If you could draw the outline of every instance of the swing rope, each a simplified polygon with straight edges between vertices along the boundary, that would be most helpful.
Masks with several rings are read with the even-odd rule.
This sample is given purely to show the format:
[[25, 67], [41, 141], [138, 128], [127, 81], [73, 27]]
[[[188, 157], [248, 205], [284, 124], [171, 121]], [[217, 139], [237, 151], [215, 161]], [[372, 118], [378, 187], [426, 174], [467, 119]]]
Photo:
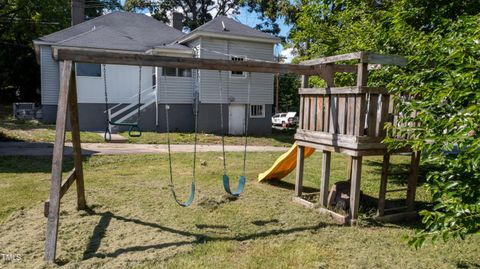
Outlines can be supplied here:
[[245, 135], [244, 150], [242, 174], [239, 178], [239, 182], [236, 191], [232, 191], [230, 187], [230, 182], [229, 177], [227, 174], [226, 160], [225, 147], [225, 140], [223, 116], [223, 105], [222, 84], [222, 80], [221, 71], [219, 71], [219, 88], [220, 96], [221, 128], [222, 148], [224, 173], [223, 178], [223, 185], [226, 192], [233, 196], [238, 197], [243, 191], [245, 187], [246, 180], [245, 176], [248, 139], [248, 109], [250, 101], [251, 79], [251, 74], [249, 71], [249, 78], [247, 96], [247, 103], [245, 106], [245, 123], [244, 121]]
[[110, 125], [123, 126], [128, 126], [129, 128], [128, 133], [130, 137], [139, 137], [143, 134], [139, 126], [140, 122], [141, 104], [141, 92], [142, 70], [142, 66], [139, 66], [139, 72], [138, 95], [137, 110], [136, 117], [136, 121], [132, 123], [120, 123], [111, 121], [109, 114], [110, 106], [109, 108], [108, 98], [107, 75], [106, 68], [106, 64], [103, 64], [104, 82], [105, 107], [106, 119], [106, 124], [107, 126], [104, 135], [104, 139], [107, 141], [111, 141], [111, 132]]
[[167, 138], [168, 157], [169, 163], [169, 169], [170, 189], [173, 197], [176, 203], [182, 207], [186, 207], [190, 206], [193, 202], [195, 197], [196, 187], [196, 163], [197, 141], [198, 117], [198, 97], [195, 102], [195, 122], [194, 145], [194, 150], [192, 175], [191, 190], [188, 200], [185, 202], [180, 201], [177, 196], [175, 190], [173, 179], [173, 174], [171, 152], [170, 130], [169, 127], [169, 111], [170, 107], [169, 105], [165, 105], [166, 124]]

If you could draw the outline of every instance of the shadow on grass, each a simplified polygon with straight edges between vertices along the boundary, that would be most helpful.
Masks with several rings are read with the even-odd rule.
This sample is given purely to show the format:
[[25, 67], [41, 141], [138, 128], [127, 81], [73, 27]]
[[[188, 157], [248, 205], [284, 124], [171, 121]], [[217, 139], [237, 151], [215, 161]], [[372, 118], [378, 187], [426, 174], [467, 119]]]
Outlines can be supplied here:
[[[266, 180], [268, 181], [264, 181], [261, 183], [265, 184], [280, 188], [288, 190], [295, 190], [295, 184], [293, 183], [288, 182], [280, 180]], [[314, 193], [319, 192], [319, 188], [315, 188], [304, 186], [302, 188], [302, 192], [305, 193]]]
[[[410, 164], [405, 163], [399, 164], [393, 164], [391, 163], [389, 167], [388, 182], [390, 183], [407, 186], [408, 182], [408, 178], [410, 174]], [[431, 171], [439, 169], [436, 166], [422, 163], [419, 167], [419, 173], [417, 182], [417, 186], [423, 185], [426, 181], [426, 175]], [[382, 161], [368, 160], [364, 160], [363, 165], [371, 167], [374, 169], [374, 173], [381, 175], [382, 167]]]
[[[0, 156], [0, 171], [3, 173], [51, 173], [52, 165], [52, 156]], [[65, 155], [62, 167], [62, 172], [67, 172], [71, 170], [74, 166], [73, 161], [73, 156]], [[84, 164], [89, 158], [88, 156], [83, 156], [82, 161], [83, 159]]]
[[[238, 241], [238, 242], [267, 237], [276, 235], [289, 234], [306, 231], [315, 231], [327, 226], [325, 223], [321, 223], [311, 226], [296, 227], [287, 229], [277, 229], [239, 236], [213, 236], [205, 234], [179, 230], [155, 223], [147, 222], [137, 219], [119, 216], [109, 211], [101, 213], [97, 213], [91, 207], [85, 211], [90, 215], [100, 216], [100, 220], [94, 229], [93, 234], [87, 246], [82, 259], [85, 260], [96, 257], [101, 258], [109, 257], [114, 258], [128, 252], [135, 252], [144, 251], [150, 249], [161, 249], [170, 247], [188, 245], [202, 244], [207, 242], [224, 241]], [[189, 237], [194, 237], [194, 239], [175, 242], [171, 242], [121, 248], [109, 253], [97, 253], [102, 240], [105, 236], [106, 231], [112, 219], [158, 229], [162, 231]], [[215, 227], [215, 225], [199, 224], [202, 227]], [[227, 226], [222, 226], [221, 229], [227, 229]]]

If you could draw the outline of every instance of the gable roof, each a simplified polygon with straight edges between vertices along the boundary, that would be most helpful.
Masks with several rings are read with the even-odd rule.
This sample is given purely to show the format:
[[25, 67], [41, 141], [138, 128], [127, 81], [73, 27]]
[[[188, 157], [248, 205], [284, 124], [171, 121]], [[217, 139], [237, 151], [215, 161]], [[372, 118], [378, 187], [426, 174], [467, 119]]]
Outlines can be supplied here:
[[250, 41], [254, 41], [270, 43], [278, 43], [282, 40], [270, 34], [259, 31], [225, 16], [219, 16], [214, 19], [208, 22], [192, 31], [188, 34], [178, 39], [178, 43], [184, 43], [197, 37], [202, 36], [212, 36], [217, 37], [221, 36], [228, 39], [246, 39]]
[[54, 45], [104, 49], [114, 49], [145, 52], [147, 50], [155, 47], [167, 45], [184, 36], [184, 33], [144, 14], [139, 14], [127, 12], [113, 12], [84, 22], [51, 34], [39, 38], [33, 43], [41, 43]]

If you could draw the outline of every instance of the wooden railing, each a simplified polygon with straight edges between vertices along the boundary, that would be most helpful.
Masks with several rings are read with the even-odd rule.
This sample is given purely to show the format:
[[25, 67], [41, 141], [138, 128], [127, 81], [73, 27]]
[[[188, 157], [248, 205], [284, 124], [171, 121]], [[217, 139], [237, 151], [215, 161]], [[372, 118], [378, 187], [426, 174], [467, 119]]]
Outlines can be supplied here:
[[358, 87], [307, 88], [302, 88], [299, 90], [300, 98], [300, 110], [299, 129], [297, 132], [297, 137], [302, 137], [308, 140], [314, 139], [316, 140], [320, 139], [322, 143], [333, 145], [338, 145], [338, 141], [334, 140], [347, 141], [350, 143], [371, 142], [379, 143], [385, 136], [384, 124], [388, 119], [390, 103], [390, 96], [384, 88], [379, 88], [356, 86]]

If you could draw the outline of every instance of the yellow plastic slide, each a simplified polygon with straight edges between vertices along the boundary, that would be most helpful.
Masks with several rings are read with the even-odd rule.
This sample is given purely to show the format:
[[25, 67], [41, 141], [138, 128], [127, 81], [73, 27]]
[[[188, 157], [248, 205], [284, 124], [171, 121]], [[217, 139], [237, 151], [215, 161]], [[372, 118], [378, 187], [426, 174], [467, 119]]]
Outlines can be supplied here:
[[[270, 169], [258, 175], [258, 181], [260, 182], [264, 180], [279, 180], [286, 176], [295, 169], [296, 165], [297, 151], [297, 145], [295, 142], [290, 149], [285, 153], [280, 156], [275, 162]], [[305, 147], [305, 151], [304, 153], [306, 159], [315, 152], [314, 148]]]

